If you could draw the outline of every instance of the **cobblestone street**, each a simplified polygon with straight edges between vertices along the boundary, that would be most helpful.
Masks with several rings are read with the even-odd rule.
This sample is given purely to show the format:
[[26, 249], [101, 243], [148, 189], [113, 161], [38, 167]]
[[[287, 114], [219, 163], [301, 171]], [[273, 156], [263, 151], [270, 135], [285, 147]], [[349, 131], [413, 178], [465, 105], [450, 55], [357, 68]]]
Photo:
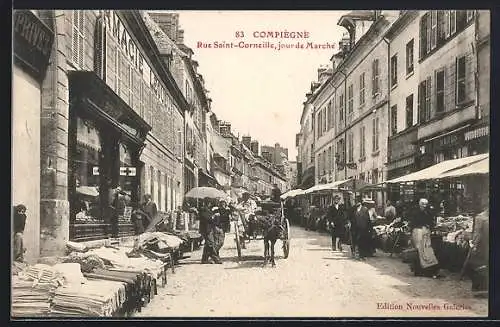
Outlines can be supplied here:
[[487, 316], [488, 300], [472, 298], [470, 290], [471, 284], [469, 280], [460, 281], [457, 275], [444, 272], [445, 278], [438, 280], [412, 276], [407, 265], [397, 258], [378, 252], [376, 256], [364, 262], [351, 260], [345, 246], [343, 254], [330, 251], [330, 240], [328, 235], [307, 231], [298, 227], [293, 227], [290, 255], [288, 259], [284, 259], [280, 241], [276, 242], [277, 267], [262, 267], [263, 240], [252, 240], [243, 251], [243, 261], [238, 263], [233, 233], [227, 234], [224, 247], [221, 251], [222, 265], [200, 265], [201, 250], [190, 253], [191, 257], [184, 260], [173, 275], [169, 274], [168, 284], [141, 313], [135, 316], [164, 317], [250, 317], [254, 316], [275, 317], [305, 317], [310, 316], [333, 317], [378, 317]]

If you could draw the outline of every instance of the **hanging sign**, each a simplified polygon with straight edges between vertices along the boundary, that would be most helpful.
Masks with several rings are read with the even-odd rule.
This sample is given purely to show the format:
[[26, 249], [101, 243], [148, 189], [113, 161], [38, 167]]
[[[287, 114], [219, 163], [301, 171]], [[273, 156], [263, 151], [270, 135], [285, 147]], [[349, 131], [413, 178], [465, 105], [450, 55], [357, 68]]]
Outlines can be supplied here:
[[136, 176], [136, 168], [134, 167], [120, 167], [120, 176]]
[[99, 175], [99, 168], [98, 166], [94, 166], [92, 170], [94, 176], [95, 175]]

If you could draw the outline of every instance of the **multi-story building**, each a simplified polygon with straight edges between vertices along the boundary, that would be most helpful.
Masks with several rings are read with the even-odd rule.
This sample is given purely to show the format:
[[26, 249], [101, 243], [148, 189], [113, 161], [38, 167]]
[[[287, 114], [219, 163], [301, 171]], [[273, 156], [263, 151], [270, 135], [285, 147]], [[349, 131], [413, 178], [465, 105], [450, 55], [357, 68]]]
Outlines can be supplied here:
[[266, 145], [261, 146], [261, 150], [262, 154], [267, 153], [269, 153], [269, 161], [274, 164], [278, 165], [282, 165], [284, 160], [288, 160], [288, 149], [283, 147], [281, 147], [279, 143], [275, 143], [275, 145], [273, 146], [264, 146]]
[[297, 159], [297, 171], [297, 183], [301, 189], [309, 188], [315, 184], [315, 173], [314, 150], [314, 116], [313, 107], [310, 101], [314, 92], [317, 92], [319, 85], [317, 82], [312, 82], [310, 92], [306, 94], [306, 100], [303, 104], [303, 108], [300, 121], [301, 130], [296, 136], [296, 144], [298, 152]]
[[[170, 137], [172, 142], [162, 145], [167, 145], [174, 158], [168, 173], [162, 177], [161, 171], [157, 171], [153, 168], [146, 169], [145, 174], [145, 190], [149, 190], [160, 211], [171, 211], [181, 205], [183, 200], [184, 188], [183, 172], [184, 168], [184, 122], [185, 112], [177, 110], [168, 118], [170, 126], [168, 131], [172, 133]], [[159, 51], [161, 58], [165, 67], [171, 72], [169, 57], [165, 55], [167, 52], [178, 57], [182, 52], [159, 27], [149, 16], [146, 12], [142, 12], [142, 17]], [[144, 149], [144, 156], [154, 161], [161, 162], [166, 160], [162, 157], [151, 157], [151, 148], [160, 146], [161, 141], [151, 138], [151, 146]], [[164, 118], [159, 115], [152, 120], [152, 122], [160, 121]], [[165, 183], [160, 183], [163, 177], [166, 181]]]
[[391, 69], [389, 102], [390, 114], [388, 148], [388, 180], [414, 171], [418, 168], [416, 164], [417, 146], [418, 114], [417, 108], [418, 102], [418, 86], [420, 79], [420, 64], [417, 53], [420, 45], [419, 32], [419, 11], [407, 11], [398, 18], [387, 32], [385, 36], [389, 42], [390, 50], [389, 54]]
[[[40, 77], [41, 87], [41, 103], [40, 130], [32, 126], [31, 116], [24, 113], [34, 154], [39, 150], [39, 178], [30, 179], [30, 183], [39, 179], [40, 188], [39, 195], [35, 186], [30, 196], [39, 196], [38, 202], [16, 196], [15, 201], [26, 201], [33, 216], [28, 223], [27, 242], [30, 249], [27, 257], [58, 255], [65, 251], [65, 243], [68, 239], [76, 241], [120, 236], [133, 233], [128, 208], [138, 206], [143, 194], [150, 193], [161, 210], [166, 210], [174, 197], [168, 186], [177, 174], [179, 144], [176, 139], [176, 127], [188, 105], [174, 79], [162, 60], [158, 49], [139, 11], [85, 10], [40, 10], [33, 16], [33, 12], [22, 12], [14, 28], [21, 37], [29, 27], [36, 26], [43, 33], [45, 42], [40, 54], [30, 58], [40, 60], [30, 65], [42, 72], [45, 58], [50, 54], [49, 66], [45, 77]], [[37, 91], [36, 84], [27, 89], [23, 80], [29, 77], [17, 69], [14, 81], [14, 112], [21, 99]], [[14, 176], [19, 184], [26, 184], [29, 174], [19, 177], [23, 166], [15, 163]], [[37, 15], [48, 25], [49, 29], [37, 25]], [[15, 134], [14, 139], [23, 144], [24, 136]], [[21, 46], [29, 46], [29, 40], [19, 41]], [[51, 34], [54, 41], [51, 49]]]
[[297, 162], [295, 161], [288, 161], [286, 165], [285, 166], [285, 172], [287, 180], [287, 187], [288, 189], [292, 189], [296, 188], [297, 184]]
[[[316, 170], [316, 183], [323, 183], [348, 179], [361, 180], [365, 183], [378, 183], [386, 178], [387, 139], [388, 103], [388, 53], [389, 49], [388, 42], [381, 37], [400, 12], [392, 11], [356, 11], [341, 17], [338, 24], [346, 28], [348, 32], [339, 44], [340, 51], [331, 57], [333, 74], [322, 81], [318, 78], [320, 86], [306, 102], [312, 105], [314, 123], [313, 134], [314, 139], [313, 152]], [[383, 193], [372, 194], [380, 205], [382, 202]]]
[[[207, 97], [202, 76], [197, 71], [198, 64], [193, 58], [194, 52], [184, 44], [184, 32], [179, 25], [179, 17], [178, 13], [150, 12], [148, 14], [164, 33], [175, 43], [176, 47], [171, 46], [166, 48], [163, 56], [168, 62], [168, 66], [189, 105], [189, 109], [185, 115], [185, 149], [184, 164], [185, 168], [184, 173], [184, 192], [189, 191], [193, 187], [201, 185], [208, 185], [214, 181], [212, 176], [207, 172], [207, 115], [210, 110], [210, 99]], [[178, 49], [181, 51], [173, 51]]]
[[[394, 84], [391, 88], [391, 128], [394, 132], [389, 141], [391, 152], [388, 163], [391, 170], [391, 177], [397, 177], [414, 170], [421, 169], [445, 160], [463, 157], [488, 151], [489, 97], [489, 46], [483, 46], [489, 39], [489, 12], [469, 10], [441, 10], [437, 11], [405, 11], [386, 34], [391, 43], [391, 60], [393, 67], [391, 74]], [[405, 150], [401, 149], [403, 144], [413, 144]], [[410, 112], [413, 119], [410, 125]]]

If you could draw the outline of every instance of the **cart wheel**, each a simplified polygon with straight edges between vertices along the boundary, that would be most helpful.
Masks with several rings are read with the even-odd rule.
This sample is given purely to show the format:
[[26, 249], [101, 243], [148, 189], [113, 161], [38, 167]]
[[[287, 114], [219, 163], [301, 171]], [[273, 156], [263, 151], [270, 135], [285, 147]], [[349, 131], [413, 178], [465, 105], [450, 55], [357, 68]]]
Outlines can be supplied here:
[[241, 241], [239, 231], [238, 224], [239, 223], [235, 222], [235, 240], [237, 251], [238, 256], [238, 260], [241, 260]]
[[287, 219], [285, 219], [285, 232], [283, 236], [284, 236], [282, 242], [283, 240], [283, 247], [284, 255], [284, 259], [287, 259], [289, 255], [290, 247], [290, 227], [289, 220]]

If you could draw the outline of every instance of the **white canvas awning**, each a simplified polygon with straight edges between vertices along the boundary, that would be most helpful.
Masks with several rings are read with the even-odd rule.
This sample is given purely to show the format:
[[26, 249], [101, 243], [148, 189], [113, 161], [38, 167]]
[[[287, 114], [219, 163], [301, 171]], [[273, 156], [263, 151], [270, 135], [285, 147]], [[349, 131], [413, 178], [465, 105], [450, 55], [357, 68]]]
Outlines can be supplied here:
[[485, 154], [483, 154], [457, 159], [447, 160], [416, 172], [400, 177], [390, 180], [389, 180], [384, 183], [397, 183], [419, 181], [423, 180], [438, 179], [442, 177], [444, 173], [448, 172], [452, 170], [465, 167], [469, 165], [485, 159], [488, 160], [489, 156], [489, 152]]
[[466, 176], [475, 175], [480, 175], [489, 174], [489, 157], [479, 161], [462, 168], [457, 168], [440, 175], [439, 178], [450, 178]]
[[303, 193], [304, 191], [301, 189], [293, 189], [295, 190], [291, 190], [281, 195], [280, 199], [285, 199], [290, 197], [294, 197]]
[[304, 191], [304, 194], [308, 194], [319, 191], [328, 190], [338, 190], [342, 184], [343, 184], [350, 180], [349, 179], [345, 180], [337, 181], [330, 183], [324, 184], [320, 184], [313, 186], [310, 188]]

